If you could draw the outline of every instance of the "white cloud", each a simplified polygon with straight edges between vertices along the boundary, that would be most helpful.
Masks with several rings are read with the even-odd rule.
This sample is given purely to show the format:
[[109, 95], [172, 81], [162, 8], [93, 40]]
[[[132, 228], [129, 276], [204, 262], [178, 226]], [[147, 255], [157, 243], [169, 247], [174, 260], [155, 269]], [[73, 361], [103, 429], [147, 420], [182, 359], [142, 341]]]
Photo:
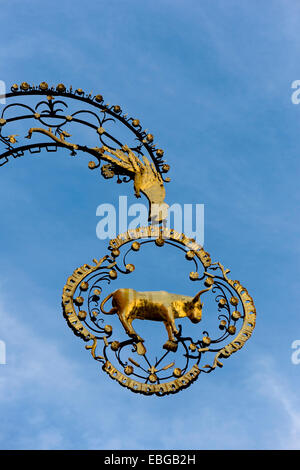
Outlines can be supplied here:
[[275, 417], [278, 424], [275, 428], [271, 429], [272, 433], [271, 438], [275, 449], [300, 449], [300, 403], [299, 396], [293, 392], [291, 382], [284, 374], [279, 373], [273, 360], [270, 356], [266, 355], [263, 359], [257, 360], [255, 365], [257, 370], [251, 377], [250, 382], [261, 395], [267, 399], [269, 405], [273, 411]]
[[[86, 360], [84, 347], [78, 338], [78, 356], [73, 350], [66, 356], [64, 349], [52, 335], [37, 335], [28, 319], [20, 321], [21, 315], [12, 316], [2, 304], [0, 308], [0, 323], [2, 332], [9, 331], [8, 364], [0, 367], [0, 448], [27, 449], [154, 449], [236, 449], [275, 448], [290, 449], [299, 448], [300, 434], [300, 411], [299, 404], [291, 389], [290, 381], [278, 372], [270, 359], [258, 360], [253, 357], [247, 380], [242, 379], [236, 360], [213, 375], [200, 377], [198, 382], [187, 391], [181, 392], [177, 397], [158, 398], [135, 395], [120, 387], [105, 375], [91, 359]], [[233, 387], [229, 376], [234, 371], [236, 385]]]
[[[234, 448], [237, 444], [236, 439], [229, 431], [234, 424], [235, 429], [239, 429], [239, 445], [247, 446], [246, 436], [236, 416], [229, 422], [223, 421], [218, 409], [204, 408], [195, 393], [196, 403], [193, 413], [181, 396], [179, 403], [174, 397], [161, 399], [137, 396], [120, 387], [104, 375], [102, 385], [98, 384], [100, 372], [95, 366], [90, 370], [82, 370], [82, 363], [77, 365], [75, 357], [65, 357], [55, 338], [39, 337], [33, 330], [29, 322], [21, 322], [11, 316], [2, 304], [0, 308], [0, 322], [2, 331], [9, 331], [8, 356], [8, 364], [0, 368], [0, 405], [2, 418], [0, 425], [0, 448], [39, 449], [93, 448], [115, 449], [158, 448], [166, 449], [179, 448], [215, 448], [222, 446]], [[91, 382], [90, 371], [94, 374], [95, 380]], [[80, 435], [78, 441], [74, 438], [80, 429]], [[84, 357], [84, 351], [79, 350], [80, 354]]]

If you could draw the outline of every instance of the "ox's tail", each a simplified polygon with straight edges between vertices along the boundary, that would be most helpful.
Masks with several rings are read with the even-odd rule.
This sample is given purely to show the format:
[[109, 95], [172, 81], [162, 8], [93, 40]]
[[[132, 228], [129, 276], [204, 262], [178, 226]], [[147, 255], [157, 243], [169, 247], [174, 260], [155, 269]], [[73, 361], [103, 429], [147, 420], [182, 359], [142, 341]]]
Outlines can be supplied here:
[[102, 302], [100, 306], [101, 311], [105, 314], [109, 314], [109, 315], [117, 313], [117, 311], [118, 311], [116, 307], [112, 307], [110, 311], [108, 312], [104, 311], [103, 306], [104, 308], [105, 303], [113, 296], [113, 293], [112, 293], [108, 295]]
[[198, 293], [196, 295], [193, 299], [192, 302], [195, 303], [199, 300], [202, 294], [210, 290], [213, 286], [212, 284], [209, 288], [202, 290]]

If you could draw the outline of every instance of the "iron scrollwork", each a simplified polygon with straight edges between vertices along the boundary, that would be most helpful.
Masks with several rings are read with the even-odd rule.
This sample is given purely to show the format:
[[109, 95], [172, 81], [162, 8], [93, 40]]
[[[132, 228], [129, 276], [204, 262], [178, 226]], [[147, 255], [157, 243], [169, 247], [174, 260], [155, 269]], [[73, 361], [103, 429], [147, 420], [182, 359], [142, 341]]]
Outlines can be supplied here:
[[[16, 84], [11, 87], [11, 92], [0, 96], [10, 102], [3, 107], [0, 118], [0, 142], [3, 146], [0, 150], [0, 167], [8, 163], [10, 156], [16, 159], [21, 157], [27, 152], [36, 155], [44, 148], [49, 152], [55, 152], [60, 148], [64, 148], [70, 151], [70, 155], [74, 157], [78, 152], [82, 152], [92, 157], [88, 164], [89, 170], [100, 170], [103, 179], [117, 178], [117, 183], [133, 181], [136, 198], [140, 196], [140, 191], [146, 196], [149, 202], [149, 218], [161, 220], [165, 218], [168, 205], [164, 202], [165, 196], [165, 190], [164, 183], [171, 181], [166, 175], [170, 168], [164, 159], [164, 151], [156, 146], [153, 134], [143, 129], [139, 119], [131, 117], [124, 113], [119, 105], [105, 104], [102, 95], [98, 94], [86, 93], [81, 89], [66, 88], [64, 84], [59, 84], [55, 87], [50, 87], [45, 81], [36, 86], [23, 82], [20, 86]], [[81, 134], [76, 135], [76, 124], [92, 131], [92, 145], [81, 142]], [[119, 124], [128, 131], [125, 142], [115, 136]], [[27, 135], [23, 135], [23, 130], [17, 131], [21, 123], [28, 123]], [[150, 209], [156, 204], [158, 205], [157, 213]], [[78, 105], [84, 105], [86, 109], [78, 109]], [[28, 102], [15, 102], [16, 98]], [[44, 137], [43, 141], [37, 140], [40, 135]], [[35, 100], [43, 96], [43, 100]], [[31, 142], [25, 142], [27, 137]], [[34, 101], [30, 105], [28, 100]], [[131, 142], [128, 146], [128, 138]]]
[[[219, 263], [212, 263], [209, 255], [201, 247], [184, 235], [168, 229], [162, 229], [156, 226], [151, 226], [125, 232], [109, 243], [110, 254], [102, 259], [100, 263], [93, 267], [86, 265], [73, 273], [68, 280], [63, 293], [63, 305], [65, 317], [74, 332], [86, 341], [93, 341], [86, 348], [91, 350], [92, 356], [102, 364], [102, 369], [123, 386], [137, 393], [162, 396], [179, 391], [187, 387], [197, 379], [201, 373], [208, 373], [224, 365], [221, 361], [240, 349], [249, 338], [255, 326], [256, 311], [253, 301], [245, 288], [237, 281], [233, 281], [227, 277], [228, 271]], [[147, 348], [153, 346], [153, 339], [143, 339], [133, 330], [127, 339], [121, 341], [111, 325], [105, 324], [108, 317], [101, 308], [104, 288], [120, 275], [127, 275], [133, 272], [136, 267], [127, 260], [133, 252], [142, 251], [143, 245], [151, 243], [157, 246], [170, 245], [182, 251], [186, 259], [193, 262], [194, 266], [189, 275], [190, 280], [201, 285], [201, 294], [214, 296], [217, 309], [219, 313], [216, 317], [220, 331], [219, 336], [214, 337], [207, 331], [195, 330], [195, 336], [184, 335], [185, 324], [180, 323], [175, 339], [157, 348], [154, 361], [149, 358]], [[121, 247], [130, 243], [130, 247], [119, 262]], [[88, 314], [81, 309], [83, 305], [88, 305]], [[93, 320], [93, 329], [90, 328], [89, 320]], [[137, 294], [134, 299], [136, 308], [138, 298]], [[187, 297], [182, 297], [182, 303], [186, 302]], [[204, 306], [203, 315], [208, 315]], [[84, 299], [83, 291], [88, 293]], [[178, 303], [174, 308], [181, 308]], [[178, 361], [182, 363], [179, 368]]]
[[[53, 153], [62, 148], [68, 150], [73, 158], [81, 151], [92, 158], [88, 164], [90, 170], [100, 170], [103, 179], [117, 178], [118, 183], [133, 181], [135, 197], [146, 196], [149, 203], [149, 226], [131, 230], [110, 241], [108, 254], [75, 270], [68, 279], [63, 291], [62, 303], [64, 316], [73, 332], [87, 343], [86, 348], [109, 376], [123, 386], [136, 393], [163, 396], [175, 393], [187, 387], [197, 379], [201, 373], [210, 373], [218, 367], [223, 367], [223, 360], [242, 348], [251, 335], [255, 326], [256, 312], [253, 300], [246, 289], [239, 282], [228, 277], [229, 270], [218, 262], [212, 263], [210, 255], [193, 240], [172, 229], [167, 229], [162, 222], [166, 219], [168, 206], [165, 202], [165, 183], [171, 181], [166, 175], [170, 168], [164, 159], [164, 152], [154, 144], [154, 135], [143, 129], [139, 120], [124, 113], [119, 105], [105, 104], [102, 95], [89, 93], [60, 84], [54, 87], [43, 82], [36, 86], [23, 82], [20, 86], [16, 84], [11, 87], [11, 92], [0, 98], [5, 98], [10, 102], [3, 107], [0, 117], [0, 166], [6, 165], [10, 158], [18, 159], [28, 152], [36, 156], [43, 149]], [[165, 291], [145, 292], [121, 288], [107, 293], [117, 278], [134, 273], [135, 267], [131, 259], [134, 253], [142, 252], [145, 245], [150, 243], [157, 248], [168, 246], [180, 251], [193, 266], [187, 277], [197, 288], [193, 296], [171, 294]], [[164, 344], [156, 344], [152, 337], [142, 338], [132, 325], [134, 319], [163, 322], [168, 338]], [[203, 329], [201, 325], [208, 316], [206, 302], [210, 299], [217, 310], [215, 324]], [[90, 132], [90, 145], [81, 141], [81, 134], [76, 135], [76, 125]], [[187, 332], [188, 320], [197, 325], [192, 332]], [[118, 318], [115, 326], [110, 325], [107, 318]], [[123, 130], [117, 138], [115, 132], [119, 124]], [[109, 311], [105, 310], [104, 305], [112, 301]], [[120, 256], [126, 244], [127, 251]], [[124, 138], [124, 128], [127, 134]]]

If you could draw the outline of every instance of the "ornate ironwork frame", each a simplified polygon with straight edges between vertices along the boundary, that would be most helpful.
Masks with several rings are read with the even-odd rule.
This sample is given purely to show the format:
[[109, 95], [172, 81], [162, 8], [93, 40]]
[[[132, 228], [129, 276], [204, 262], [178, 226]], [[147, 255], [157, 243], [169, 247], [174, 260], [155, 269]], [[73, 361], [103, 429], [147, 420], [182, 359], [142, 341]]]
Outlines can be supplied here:
[[[256, 312], [253, 300], [241, 284], [228, 278], [228, 271], [219, 263], [212, 263], [209, 254], [192, 240], [181, 234], [158, 225], [151, 225], [120, 235], [109, 243], [110, 253], [99, 260], [94, 260], [94, 265], [85, 265], [78, 269], [69, 277], [63, 292], [63, 310], [65, 318], [75, 334], [87, 342], [86, 349], [90, 350], [93, 358], [102, 364], [103, 370], [122, 385], [137, 393], [162, 396], [175, 393], [189, 386], [202, 373], [208, 373], [224, 365], [220, 360], [239, 350], [250, 337], [255, 326]], [[147, 197], [151, 205], [157, 203], [163, 209], [165, 193], [164, 183], [171, 181], [165, 175], [170, 168], [163, 159], [164, 151], [155, 146], [153, 135], [142, 128], [139, 120], [123, 113], [120, 106], [105, 104], [102, 95], [87, 94], [81, 89], [67, 88], [62, 84], [50, 88], [45, 81], [36, 86], [24, 82], [19, 86], [15, 84], [5, 98], [9, 99], [32, 97], [46, 97], [32, 106], [19, 102], [13, 102], [4, 106], [0, 118], [0, 144], [3, 148], [0, 158], [0, 166], [6, 164], [10, 157], [21, 158], [26, 152], [39, 153], [43, 148], [52, 153], [61, 148], [68, 149], [73, 157], [81, 150], [94, 158], [88, 165], [91, 170], [101, 169], [102, 176], [107, 179], [117, 176], [117, 183], [134, 181], [136, 197], [142, 191]], [[152, 365], [147, 356], [145, 345], [135, 337], [119, 342], [110, 325], [103, 325], [105, 319], [99, 308], [104, 282], [110, 284], [118, 275], [129, 274], [134, 270], [134, 265], [127, 262], [127, 257], [134, 251], [138, 251], [147, 243], [154, 243], [158, 246], [169, 245], [184, 252], [186, 258], [194, 263], [194, 271], [190, 272], [190, 280], [204, 284], [217, 301], [219, 313], [218, 318], [221, 335], [216, 339], [211, 338], [208, 331], [203, 331], [201, 337], [185, 336], [180, 324], [174, 351], [163, 351]], [[72, 143], [67, 140], [71, 137], [65, 125], [75, 123], [91, 128], [102, 147], [89, 147], [82, 143]], [[43, 135], [45, 140], [28, 143], [20, 142], [17, 134], [6, 135], [7, 126], [17, 122], [29, 120], [47, 127], [31, 127], [26, 137], [31, 139], [33, 135]], [[118, 122], [123, 125], [133, 133], [135, 144], [129, 146], [108, 131], [106, 125]], [[175, 354], [171, 363], [163, 365], [165, 359], [178, 350], [182, 349], [185, 360], [185, 367], [176, 367]], [[68, 104], [67, 99], [74, 103], [89, 105], [89, 109], [79, 109], [67, 115]], [[124, 255], [122, 263], [117, 263], [121, 248], [129, 242], [131, 246]], [[144, 362], [131, 357], [124, 358], [125, 350], [129, 354], [142, 357]], [[25, 109], [27, 114], [17, 114], [16, 109]], [[243, 308], [241, 312], [235, 309], [238, 304]], [[80, 309], [85, 302], [87, 311]], [[238, 323], [241, 328], [236, 335]], [[203, 358], [209, 362], [203, 365]], [[204, 271], [199, 274], [199, 266]], [[101, 343], [102, 351], [98, 351]]]
[[[16, 135], [4, 136], [4, 132], [7, 124], [22, 120], [31, 119], [40, 124], [54, 128], [56, 136], [62, 134], [64, 125], [74, 122], [95, 130], [96, 136], [101, 144], [115, 150], [123, 147], [124, 143], [120, 142], [117, 138], [104, 129], [103, 125], [108, 122], [118, 121], [129, 129], [135, 137], [138, 145], [130, 147], [132, 151], [139, 155], [146, 151], [165, 183], [170, 181], [163, 175], [169, 171], [169, 167], [163, 158], [164, 151], [155, 145], [153, 135], [142, 128], [139, 119], [131, 117], [124, 113], [119, 105], [104, 104], [104, 99], [102, 95], [98, 94], [87, 93], [80, 89], [73, 90], [71, 85], [68, 90], [62, 83], [55, 87], [49, 87], [47, 83], [43, 82], [38, 86], [30, 85], [24, 82], [19, 86], [16, 84], [11, 87], [11, 92], [4, 95], [0, 95], [0, 99], [5, 99], [30, 97], [48, 97], [47, 101], [40, 101], [33, 107], [20, 102], [10, 103], [3, 107], [0, 120], [0, 140], [5, 147], [0, 156], [0, 167], [9, 162], [9, 157], [18, 158], [23, 156], [25, 152], [38, 153], [43, 149], [53, 152], [60, 148], [67, 148], [63, 142], [41, 141], [29, 144], [17, 145], [18, 140]], [[133, 177], [125, 170], [112, 164], [109, 169], [114, 175], [104, 172], [103, 176], [107, 178], [117, 175], [119, 182], [127, 182]], [[81, 104], [89, 105], [94, 111], [87, 109], [80, 109], [71, 114], [62, 113], [69, 107], [66, 102], [56, 98], [70, 99]], [[102, 160], [98, 153], [85, 145], [78, 145], [76, 149], [71, 148], [72, 155], [76, 155], [76, 150], [88, 153], [94, 157], [99, 162], [90, 169], [99, 168]], [[27, 110], [27, 114], [16, 114], [10, 118], [6, 116], [8, 110], [19, 107]], [[97, 124], [83, 118], [84, 113], [96, 120]], [[114, 142], [117, 146], [110, 145], [107, 141]], [[57, 124], [51, 120], [60, 120]]]
[[[103, 257], [100, 261], [94, 260], [95, 266], [85, 265], [78, 269], [68, 278], [63, 295], [64, 316], [76, 335], [87, 341], [92, 341], [94, 345], [85, 347], [91, 350], [93, 358], [101, 363], [103, 370], [122, 385], [137, 393], [162, 396], [187, 388], [201, 373], [209, 373], [224, 364], [219, 360], [228, 357], [241, 348], [250, 337], [255, 326], [256, 310], [252, 299], [248, 292], [238, 281], [229, 279], [227, 270], [219, 263], [212, 263], [210, 256], [202, 247], [184, 235], [168, 229], [150, 226], [126, 232], [110, 242], [109, 250], [111, 254]], [[130, 274], [134, 269], [134, 265], [126, 262], [128, 255], [141, 249], [143, 244], [154, 243], [159, 246], [170, 245], [182, 251], [187, 259], [194, 262], [194, 271], [190, 272], [190, 280], [203, 283], [215, 297], [220, 314], [218, 315], [219, 327], [222, 332], [218, 338], [211, 338], [208, 331], [203, 331], [201, 339], [183, 335], [183, 329], [181, 325], [176, 340], [178, 345], [182, 347], [187, 362], [183, 368], [176, 367], [176, 357], [172, 356], [171, 363], [163, 365], [163, 361], [173, 353], [169, 350], [165, 352], [152, 365], [144, 348], [135, 337], [123, 342], [113, 337], [113, 328], [109, 325], [101, 326], [106, 319], [99, 309], [104, 282], [110, 283], [120, 274]], [[144, 366], [135, 358], [122, 359], [123, 348], [131, 348], [131, 355], [138, 354], [144, 359]], [[121, 263], [116, 262], [120, 252], [120, 246], [132, 244], [124, 255]], [[162, 377], [158, 374], [172, 368], [173, 372]], [[212, 362], [201, 365], [203, 357]], [[241, 324], [240, 330], [236, 336], [237, 322]], [[88, 312], [80, 309], [86, 304]], [[239, 304], [242, 308], [240, 313], [236, 308]], [[99, 342], [103, 349], [98, 353]], [[110, 356], [112, 350], [114, 354], [113, 360]], [[200, 265], [204, 272], [199, 273]], [[86, 291], [87, 299], [83, 299]], [[133, 366], [140, 371], [135, 372]]]

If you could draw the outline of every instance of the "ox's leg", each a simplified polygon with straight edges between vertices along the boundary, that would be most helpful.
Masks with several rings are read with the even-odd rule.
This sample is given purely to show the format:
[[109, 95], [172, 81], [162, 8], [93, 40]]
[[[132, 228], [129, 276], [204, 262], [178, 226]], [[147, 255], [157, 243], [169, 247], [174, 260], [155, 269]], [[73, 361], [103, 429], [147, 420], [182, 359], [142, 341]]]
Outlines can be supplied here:
[[[171, 307], [169, 307], [167, 313], [167, 318], [166, 322], [168, 323], [168, 327], [172, 328], [171, 329], [171, 332], [172, 340], [174, 340], [173, 335], [173, 334], [178, 335], [179, 332], [176, 326], [175, 322], [174, 315], [173, 311]], [[169, 334], [169, 339], [171, 339], [170, 335]]]
[[139, 341], [144, 341], [136, 332], [133, 327], [132, 324], [133, 319], [130, 316], [130, 308], [129, 310], [125, 310], [119, 314], [119, 318], [127, 334], [131, 337]]
[[125, 331], [129, 336], [130, 333], [130, 328], [128, 324], [128, 320], [127, 322], [126, 317], [123, 310], [122, 312], [118, 312], [118, 315], [121, 323]]
[[[177, 330], [174, 321], [173, 319], [173, 321], [170, 319], [172, 321], [164, 321], [164, 324], [166, 328], [168, 335], [168, 340], [163, 346], [164, 349], [175, 352], [177, 351], [178, 345], [175, 340], [173, 332], [174, 332], [174, 328], [175, 329], [177, 333]], [[169, 317], [170, 318], [170, 314]]]
[[165, 321], [164, 324], [166, 328], [168, 335], [169, 340], [171, 341], [175, 341], [175, 339], [173, 335], [173, 330], [171, 324], [169, 322]]
[[144, 343], [144, 339], [142, 338], [137, 334], [132, 326], [132, 322], [134, 318], [130, 317], [127, 320], [130, 328], [130, 332], [129, 335], [137, 342], [136, 345], [137, 349], [136, 350], [139, 355], [145, 355], [146, 353], [146, 349], [143, 343]]
[[174, 318], [172, 318], [171, 323], [172, 332], [176, 335], [180, 334], [179, 333], [178, 329], [177, 328], [175, 323]]
[[127, 321], [130, 329], [130, 331], [129, 335], [133, 337], [139, 341], [143, 341], [141, 342], [145, 341], [137, 334], [132, 325], [133, 318], [129, 317]]

